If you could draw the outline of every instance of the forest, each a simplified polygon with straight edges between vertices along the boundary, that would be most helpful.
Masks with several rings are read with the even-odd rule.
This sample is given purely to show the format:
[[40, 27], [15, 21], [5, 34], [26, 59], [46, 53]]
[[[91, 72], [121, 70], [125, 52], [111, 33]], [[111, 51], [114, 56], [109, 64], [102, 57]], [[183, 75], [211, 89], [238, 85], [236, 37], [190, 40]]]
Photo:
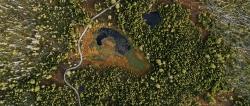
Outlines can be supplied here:
[[[187, 106], [191, 105], [200, 106], [208, 105], [215, 106], [246, 106], [250, 105], [250, 1], [246, 0], [125, 0], [16, 0], [0, 0], [0, 105], [7, 106], [28, 106], [33, 105], [38, 106], [57, 105], [62, 106], [67, 105], [72, 106], [79, 105], [122, 106], [124, 105], [141, 106], [147, 105], [152, 106]], [[108, 8], [109, 9], [96, 18], [91, 18]], [[77, 68], [73, 70], [68, 70], [72, 67], [74, 67], [82, 60]], [[72, 88], [65, 81], [65, 75]], [[80, 43], [81, 51], [78, 48]], [[77, 91], [72, 90], [73, 86]], [[80, 39], [82, 34], [86, 34]], [[80, 52], [83, 58], [80, 58]]]

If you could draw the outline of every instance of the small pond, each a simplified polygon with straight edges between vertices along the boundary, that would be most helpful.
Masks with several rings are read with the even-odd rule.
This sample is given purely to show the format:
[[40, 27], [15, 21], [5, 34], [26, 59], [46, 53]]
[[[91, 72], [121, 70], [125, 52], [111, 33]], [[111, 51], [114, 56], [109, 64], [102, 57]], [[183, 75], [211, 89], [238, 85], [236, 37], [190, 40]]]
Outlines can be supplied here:
[[157, 12], [151, 12], [146, 14], [145, 15], [144, 13], [143, 18], [148, 25], [152, 27], [154, 27], [160, 23], [162, 19], [161, 18], [160, 14]]

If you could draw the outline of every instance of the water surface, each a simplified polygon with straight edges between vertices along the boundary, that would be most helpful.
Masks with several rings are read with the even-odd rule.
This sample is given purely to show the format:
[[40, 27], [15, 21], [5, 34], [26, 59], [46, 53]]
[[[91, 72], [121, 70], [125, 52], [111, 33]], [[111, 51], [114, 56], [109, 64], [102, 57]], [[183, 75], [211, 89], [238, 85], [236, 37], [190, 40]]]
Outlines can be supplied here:
[[161, 22], [161, 17], [159, 13], [157, 12], [149, 12], [151, 13], [144, 14], [143, 17], [146, 23], [152, 27], [155, 27], [157, 25]]
[[97, 31], [98, 35], [96, 39], [96, 41], [98, 45], [102, 45], [102, 41], [107, 38], [110, 37], [112, 37], [115, 42], [116, 45], [115, 48], [117, 52], [123, 55], [127, 53], [131, 48], [130, 43], [129, 45], [128, 39], [117, 31], [110, 28], [102, 28]]

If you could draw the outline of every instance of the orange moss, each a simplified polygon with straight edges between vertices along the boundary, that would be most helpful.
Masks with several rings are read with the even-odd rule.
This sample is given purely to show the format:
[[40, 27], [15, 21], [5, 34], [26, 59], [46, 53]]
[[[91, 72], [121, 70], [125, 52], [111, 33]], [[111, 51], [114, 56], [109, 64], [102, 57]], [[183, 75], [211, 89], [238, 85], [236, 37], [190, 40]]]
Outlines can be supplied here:
[[[119, 67], [129, 71], [130, 72], [134, 74], [138, 74], [141, 75], [147, 71], [148, 71], [149, 67], [149, 64], [144, 57], [144, 54], [140, 51], [135, 49], [133, 53], [134, 53], [134, 58], [138, 58], [138, 60], [142, 61], [143, 65], [144, 63], [145, 69], [141, 70], [136, 68], [132, 66], [131, 65], [128, 60], [128, 57], [119, 54], [115, 52], [115, 43], [112, 38], [107, 38], [103, 40], [103, 45], [100, 46], [101, 50], [97, 49], [98, 47], [97, 43], [96, 43], [94, 35], [97, 30], [103, 27], [105, 27], [108, 25], [104, 23], [99, 23], [90, 28], [86, 34], [86, 35], [83, 40], [83, 54], [85, 58], [83, 64], [90, 64], [97, 67], [97, 68], [114, 67]], [[96, 58], [102, 58], [100, 59], [94, 59]], [[81, 32], [84, 30], [80, 30]]]

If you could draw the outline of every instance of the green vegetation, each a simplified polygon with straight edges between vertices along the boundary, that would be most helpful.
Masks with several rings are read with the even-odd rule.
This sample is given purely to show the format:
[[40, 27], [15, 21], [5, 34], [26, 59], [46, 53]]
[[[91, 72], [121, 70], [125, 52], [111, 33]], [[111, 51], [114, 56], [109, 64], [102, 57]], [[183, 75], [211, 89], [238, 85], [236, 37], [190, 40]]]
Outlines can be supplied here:
[[249, 81], [250, 71], [249, 67], [250, 63], [250, 29], [249, 30], [250, 22], [250, 1], [244, 0], [239, 0], [235, 1], [231, 0], [227, 1], [228, 0], [206, 0], [205, 4], [206, 4], [210, 12], [216, 17], [216, 21], [214, 21], [216, 26], [214, 30], [220, 30], [223, 36], [223, 39], [225, 39], [226, 43], [229, 44], [235, 49], [234, 60], [226, 69], [226, 74], [227, 84], [237, 95], [236, 99], [235, 100], [236, 105], [249, 105], [250, 103], [250, 79]]
[[[200, 14], [199, 19], [199, 24], [210, 32], [207, 42], [201, 39], [202, 34], [189, 18], [190, 13], [178, 3], [168, 4], [162, 4], [158, 6], [153, 6], [158, 0], [123, 0], [113, 11], [117, 12], [111, 17], [117, 19], [118, 27], [133, 40], [133, 46], [138, 47], [145, 53], [151, 65], [151, 70], [145, 76], [135, 76], [122, 69], [115, 67], [109, 67], [98, 71], [90, 65], [71, 72], [69, 75], [70, 82], [76, 87], [83, 86], [85, 90], [80, 94], [82, 104], [87, 105], [189, 105], [193, 105], [197, 104], [194, 98], [205, 93], [209, 101], [214, 102], [213, 96], [219, 91], [224, 90], [229, 80], [229, 73], [227, 68], [235, 69], [235, 67], [227, 67], [236, 64], [234, 60], [237, 56], [237, 52], [225, 41], [224, 32], [224, 27], [219, 30], [217, 24], [210, 13]], [[0, 105], [60, 105], [76, 105], [75, 96], [74, 92], [67, 86], [57, 86], [56, 84], [46, 85], [41, 84], [42, 80], [52, 78], [51, 74], [58, 69], [60, 63], [68, 63], [68, 53], [74, 51], [76, 39], [80, 37], [75, 34], [74, 26], [81, 25], [85, 25], [89, 17], [85, 16], [83, 11], [79, 7], [79, 2], [67, 0], [58, 0], [50, 3], [46, 0], [18, 2], [4, 0], [0, 2], [0, 31], [1, 29], [0, 44]], [[152, 11], [157, 11], [161, 14], [162, 20], [160, 24], [153, 28], [147, 25], [142, 18], [143, 14], [151, 12]], [[245, 96], [236, 98], [235, 104], [247, 104], [247, 100]], [[115, 2], [108, 0], [104, 3], [109, 5]], [[245, 72], [249, 74], [249, 68], [244, 68]], [[249, 91], [249, 84], [245, 86]], [[237, 75], [243, 75], [239, 72]], [[249, 79], [248, 75], [245, 79]]]
[[[182, 100], [189, 100], [191, 97], [203, 92], [215, 92], [219, 90], [224, 81], [223, 77], [225, 71], [224, 66], [229, 58], [230, 58], [231, 52], [229, 47], [225, 45], [218, 32], [212, 32], [207, 42], [203, 42], [200, 38], [201, 35], [197, 28], [193, 25], [189, 19], [189, 13], [178, 4], [169, 5], [165, 5], [159, 6], [156, 10], [160, 11], [161, 15], [163, 18], [163, 22], [155, 28], [152, 29], [144, 23], [143, 19], [141, 18], [143, 14], [150, 12], [151, 9], [147, 7], [151, 3], [148, 1], [149, 4], [138, 2], [127, 1], [124, 10], [120, 9], [121, 13], [118, 13], [119, 21], [120, 25], [135, 42], [133, 43], [137, 46], [144, 46], [143, 50], [147, 55], [152, 65], [152, 69], [150, 73], [148, 81], [152, 83], [151, 89], [148, 91], [141, 91], [143, 92], [147, 92], [154, 98], [149, 98], [145, 101], [154, 101], [154, 103], [166, 104], [170, 105], [177, 104]], [[162, 86], [160, 90], [152, 89], [157, 84]], [[161, 98], [172, 98], [169, 100], [165, 100], [163, 103]], [[156, 80], [154, 81], [150, 81], [150, 77]], [[155, 61], [160, 60], [162, 64]], [[164, 94], [164, 96], [159, 96], [159, 94]], [[165, 71], [160, 72], [161, 68]], [[155, 94], [154, 96], [151, 94]]]
[[39, 98], [36, 92], [43, 92], [40, 84], [42, 79], [50, 78], [53, 71], [55, 71], [58, 64], [67, 58], [65, 54], [70, 50], [75, 47], [74, 45], [76, 36], [70, 35], [70, 31], [74, 25], [81, 24], [84, 22], [83, 17], [84, 15], [80, 9], [77, 9], [77, 6], [72, 4], [68, 1], [49, 1], [45, 0], [33, 1], [16, 1], [2, 0], [0, 3], [1, 7], [0, 14], [0, 28], [1, 32], [0, 37], [1, 44], [0, 45], [0, 65], [1, 63], [0, 72], [0, 103], [7, 105], [30, 105], [34, 103], [33, 101]]

